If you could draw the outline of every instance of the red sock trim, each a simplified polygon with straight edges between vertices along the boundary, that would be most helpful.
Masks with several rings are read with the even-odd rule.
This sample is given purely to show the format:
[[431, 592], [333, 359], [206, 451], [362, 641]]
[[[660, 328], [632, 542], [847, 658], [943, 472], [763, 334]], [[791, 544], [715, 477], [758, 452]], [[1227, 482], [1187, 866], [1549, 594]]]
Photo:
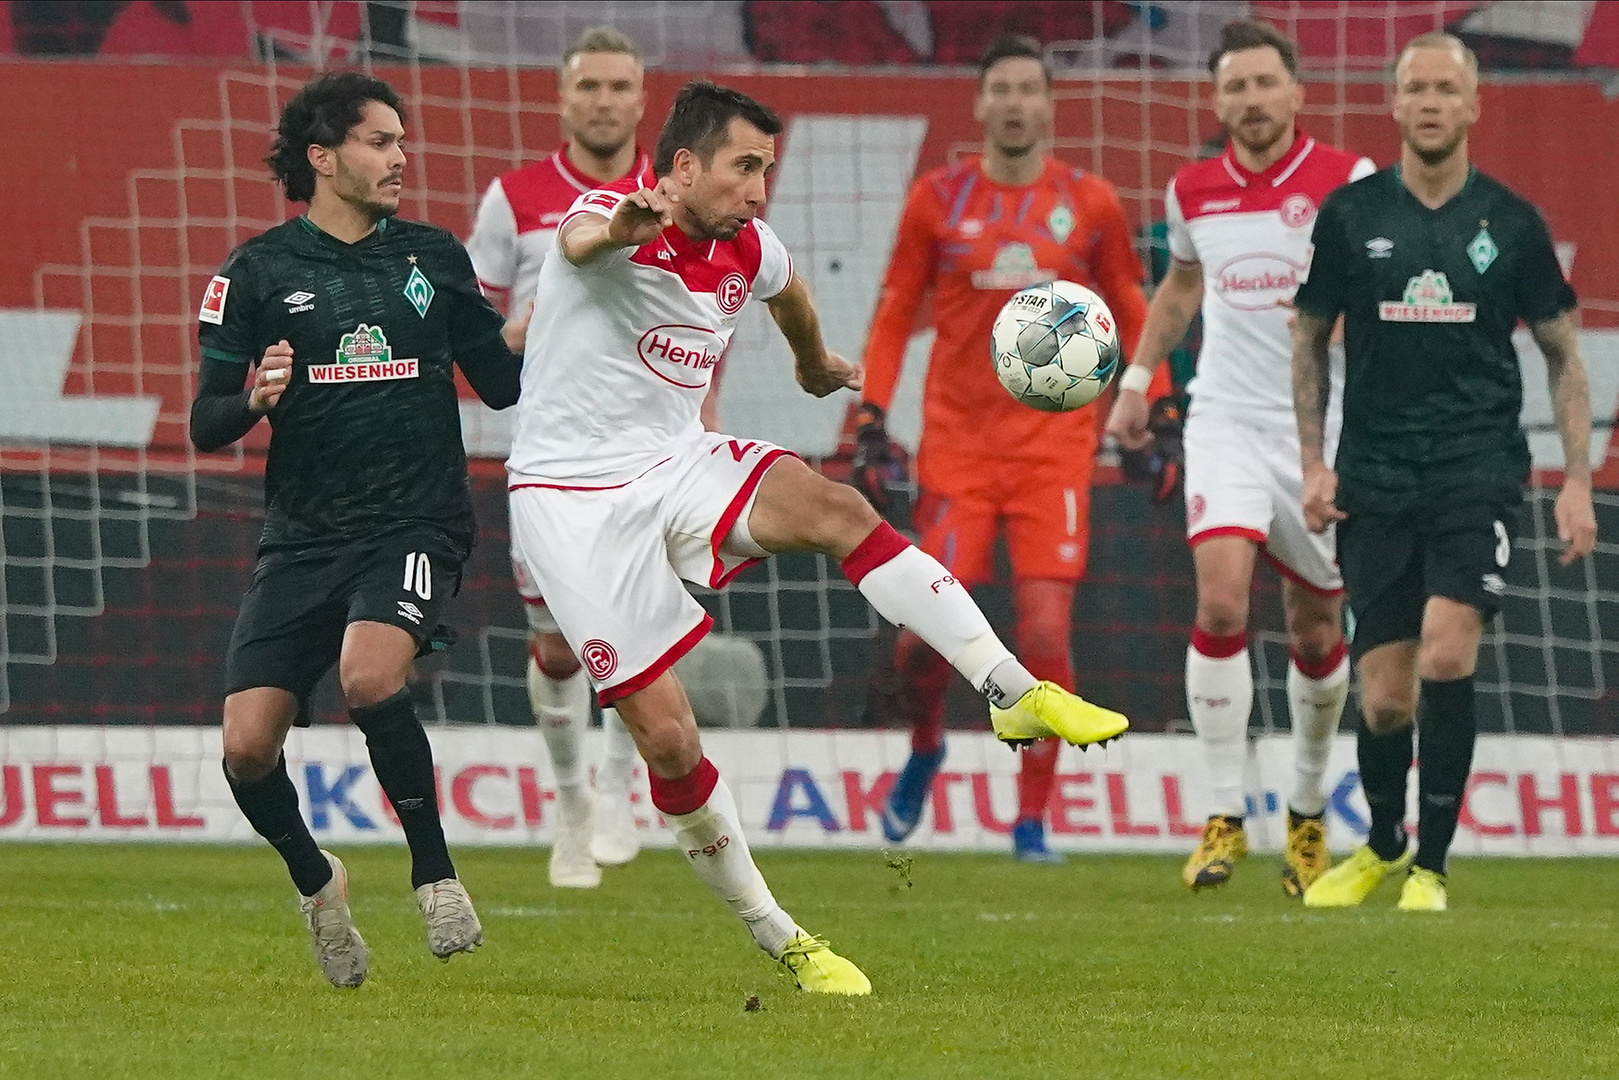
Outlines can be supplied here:
[[548, 668], [541, 656], [538, 646], [531, 642], [529, 651], [531, 658], [542, 675], [555, 682], [561, 682], [571, 677], [581, 669], [576, 661], [571, 670], [560, 670]]
[[684, 815], [694, 812], [706, 804], [719, 780], [717, 769], [705, 756], [691, 772], [677, 779], [665, 779], [653, 774], [649, 775], [651, 800], [656, 808], [665, 815]]
[[862, 579], [873, 570], [889, 561], [912, 545], [887, 522], [882, 522], [842, 561], [841, 568], [852, 584], [858, 587]]
[[1347, 654], [1346, 642], [1340, 637], [1324, 657], [1313, 661], [1301, 656], [1299, 652], [1290, 649], [1290, 657], [1293, 664], [1305, 678], [1313, 680], [1325, 679], [1336, 670]]
[[1195, 626], [1191, 638], [1191, 648], [1202, 656], [1212, 659], [1226, 659], [1237, 655], [1247, 648], [1247, 638], [1245, 630], [1225, 637], [1210, 634]]

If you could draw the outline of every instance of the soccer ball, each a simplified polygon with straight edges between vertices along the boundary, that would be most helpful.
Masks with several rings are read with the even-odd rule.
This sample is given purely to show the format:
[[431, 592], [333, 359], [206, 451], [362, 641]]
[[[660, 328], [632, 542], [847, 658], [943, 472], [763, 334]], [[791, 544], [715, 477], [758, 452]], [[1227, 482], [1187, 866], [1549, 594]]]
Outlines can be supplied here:
[[1059, 280], [1024, 289], [1010, 298], [997, 315], [992, 329], [991, 354], [997, 379], [1016, 400], [1042, 411], [1066, 412], [1089, 404], [1101, 394], [1120, 366], [1120, 351], [1114, 317], [1100, 297], [1090, 290], [1072, 282]]

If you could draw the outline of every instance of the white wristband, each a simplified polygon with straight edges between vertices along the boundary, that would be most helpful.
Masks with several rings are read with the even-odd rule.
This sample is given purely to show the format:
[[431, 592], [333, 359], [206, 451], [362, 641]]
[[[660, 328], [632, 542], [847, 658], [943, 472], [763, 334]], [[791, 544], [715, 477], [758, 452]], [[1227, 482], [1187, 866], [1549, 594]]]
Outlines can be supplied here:
[[1120, 390], [1132, 391], [1144, 395], [1152, 383], [1154, 376], [1154, 371], [1144, 366], [1133, 364], [1129, 364], [1119, 380]]

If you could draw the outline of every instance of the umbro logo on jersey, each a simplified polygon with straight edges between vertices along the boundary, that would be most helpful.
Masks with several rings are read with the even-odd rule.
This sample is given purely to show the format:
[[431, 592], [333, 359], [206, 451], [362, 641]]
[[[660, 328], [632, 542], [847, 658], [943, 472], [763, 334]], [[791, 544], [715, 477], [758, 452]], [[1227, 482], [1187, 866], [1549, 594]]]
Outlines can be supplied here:
[[666, 249], [660, 249], [656, 252], [656, 256], [659, 260], [668, 261], [672, 261], [672, 255], [670, 251]]
[[418, 625], [422, 622], [423, 614], [421, 610], [414, 604], [406, 601], [398, 601], [398, 611], [399, 615]]
[[299, 313], [313, 310], [314, 306], [313, 301], [315, 294], [303, 291], [298, 291], [285, 297], [283, 301], [288, 305], [288, 313]]
[[1367, 241], [1365, 245], [1369, 258], [1390, 258], [1394, 247], [1394, 242], [1388, 238], [1379, 236]]

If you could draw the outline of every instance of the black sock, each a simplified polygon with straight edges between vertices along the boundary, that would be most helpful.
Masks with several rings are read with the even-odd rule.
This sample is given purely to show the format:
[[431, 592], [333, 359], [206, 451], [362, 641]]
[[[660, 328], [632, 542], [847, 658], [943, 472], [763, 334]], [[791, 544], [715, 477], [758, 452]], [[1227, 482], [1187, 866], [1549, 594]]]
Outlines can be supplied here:
[[331, 880], [332, 869], [316, 843], [301, 815], [297, 793], [289, 777], [283, 755], [270, 773], [258, 780], [244, 783], [237, 781], [226, 766], [224, 771], [235, 801], [256, 832], [267, 840], [281, 855], [300, 894], [307, 897], [315, 894]]
[[412, 887], [456, 876], [441, 826], [430, 744], [417, 716], [407, 687], [378, 704], [348, 710], [351, 718], [366, 737], [367, 747], [376, 777], [398, 816], [412, 855]]
[[1472, 761], [1476, 735], [1473, 680], [1471, 676], [1447, 681], [1422, 681], [1421, 686], [1421, 721], [1419, 775], [1419, 816], [1415, 865], [1444, 875], [1448, 851], [1455, 832]]
[[1413, 729], [1409, 724], [1387, 734], [1372, 734], [1363, 718], [1357, 741], [1357, 753], [1361, 784], [1370, 808], [1371, 822], [1367, 843], [1377, 856], [1387, 862], [1397, 858], [1407, 849], [1405, 814], [1408, 776], [1413, 759]]

